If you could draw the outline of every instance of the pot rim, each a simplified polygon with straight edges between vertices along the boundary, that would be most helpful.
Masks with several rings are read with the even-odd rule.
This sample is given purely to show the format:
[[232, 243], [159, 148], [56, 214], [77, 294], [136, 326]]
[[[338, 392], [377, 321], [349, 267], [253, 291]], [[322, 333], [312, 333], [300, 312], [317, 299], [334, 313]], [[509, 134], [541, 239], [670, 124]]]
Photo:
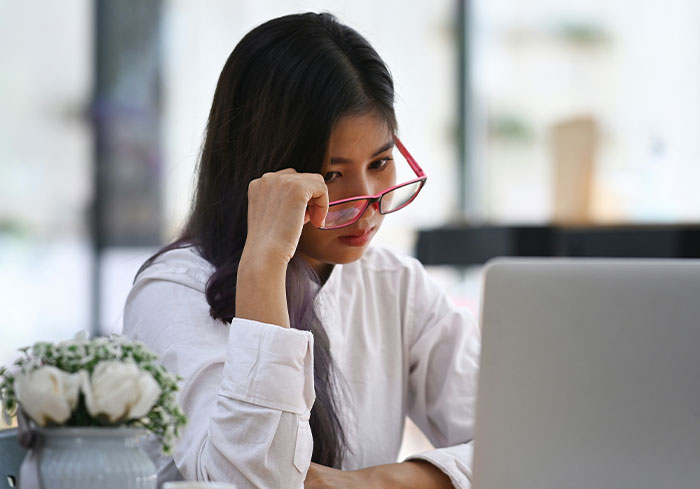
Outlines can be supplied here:
[[85, 438], [98, 437], [104, 437], [105, 435], [134, 437], [146, 436], [149, 431], [141, 427], [137, 427], [115, 426], [111, 427], [107, 426], [68, 426], [46, 427], [34, 426], [33, 429], [38, 435], [44, 437], [48, 436], [55, 437], [81, 437]]

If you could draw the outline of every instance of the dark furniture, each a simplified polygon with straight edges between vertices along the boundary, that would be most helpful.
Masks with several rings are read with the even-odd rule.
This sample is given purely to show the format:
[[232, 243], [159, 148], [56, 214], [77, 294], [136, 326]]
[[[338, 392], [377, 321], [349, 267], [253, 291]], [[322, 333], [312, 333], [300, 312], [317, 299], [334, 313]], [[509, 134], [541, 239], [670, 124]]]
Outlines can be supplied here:
[[572, 226], [453, 226], [419, 231], [415, 255], [425, 265], [473, 266], [482, 264], [491, 258], [504, 256], [517, 257], [623, 257], [646, 258], [700, 258], [700, 225], [690, 224], [680, 225]]

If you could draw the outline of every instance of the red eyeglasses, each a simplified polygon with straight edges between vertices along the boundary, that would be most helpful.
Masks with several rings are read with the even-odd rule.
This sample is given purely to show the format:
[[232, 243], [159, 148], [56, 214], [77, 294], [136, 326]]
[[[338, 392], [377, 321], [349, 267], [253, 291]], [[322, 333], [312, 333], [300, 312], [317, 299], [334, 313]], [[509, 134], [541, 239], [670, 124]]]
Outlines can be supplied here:
[[411, 203], [416, 197], [425, 184], [427, 177], [425, 173], [406, 149], [399, 139], [395, 137], [394, 141], [397, 147], [415, 173], [416, 178], [395, 186], [390, 187], [375, 195], [357, 196], [331, 202], [327, 214], [324, 227], [318, 228], [324, 230], [332, 230], [348, 226], [358, 221], [370, 205], [374, 205], [377, 210], [383, 215], [398, 211]]

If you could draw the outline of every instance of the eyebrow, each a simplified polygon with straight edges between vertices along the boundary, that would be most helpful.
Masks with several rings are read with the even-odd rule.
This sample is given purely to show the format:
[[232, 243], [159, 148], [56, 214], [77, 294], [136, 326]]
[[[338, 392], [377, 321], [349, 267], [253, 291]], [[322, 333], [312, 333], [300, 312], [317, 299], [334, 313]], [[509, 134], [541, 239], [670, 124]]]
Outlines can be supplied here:
[[[371, 156], [371, 158], [375, 157], [380, 154], [390, 149], [395, 145], [394, 141], [390, 141], [374, 152]], [[352, 160], [346, 158], [338, 157], [331, 157], [330, 162], [332, 164], [352, 163]]]

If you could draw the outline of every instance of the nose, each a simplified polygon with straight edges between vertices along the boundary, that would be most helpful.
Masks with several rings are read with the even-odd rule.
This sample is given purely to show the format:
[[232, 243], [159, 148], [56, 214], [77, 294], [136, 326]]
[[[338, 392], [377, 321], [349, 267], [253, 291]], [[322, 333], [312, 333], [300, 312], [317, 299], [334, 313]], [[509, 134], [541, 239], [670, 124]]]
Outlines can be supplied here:
[[361, 175], [355, 175], [350, 188], [352, 195], [376, 195], [385, 189], [387, 184], [386, 177], [375, 175], [370, 172], [366, 172]]
[[372, 221], [375, 215], [379, 213], [378, 202], [374, 202], [366, 208], [362, 214], [358, 219], [358, 222], [363, 222]]
[[358, 178], [354, 183], [352, 190], [352, 195], [374, 195], [375, 193], [370, 181], [366, 178]]
[[[372, 180], [373, 179], [365, 177], [357, 178], [352, 188], [352, 195], [358, 196], [363, 195], [374, 195], [380, 192], [383, 189], [375, 188], [378, 183]], [[377, 201], [371, 203], [360, 218], [360, 220], [365, 220], [372, 219], [375, 215], [379, 213], [379, 203]]]

